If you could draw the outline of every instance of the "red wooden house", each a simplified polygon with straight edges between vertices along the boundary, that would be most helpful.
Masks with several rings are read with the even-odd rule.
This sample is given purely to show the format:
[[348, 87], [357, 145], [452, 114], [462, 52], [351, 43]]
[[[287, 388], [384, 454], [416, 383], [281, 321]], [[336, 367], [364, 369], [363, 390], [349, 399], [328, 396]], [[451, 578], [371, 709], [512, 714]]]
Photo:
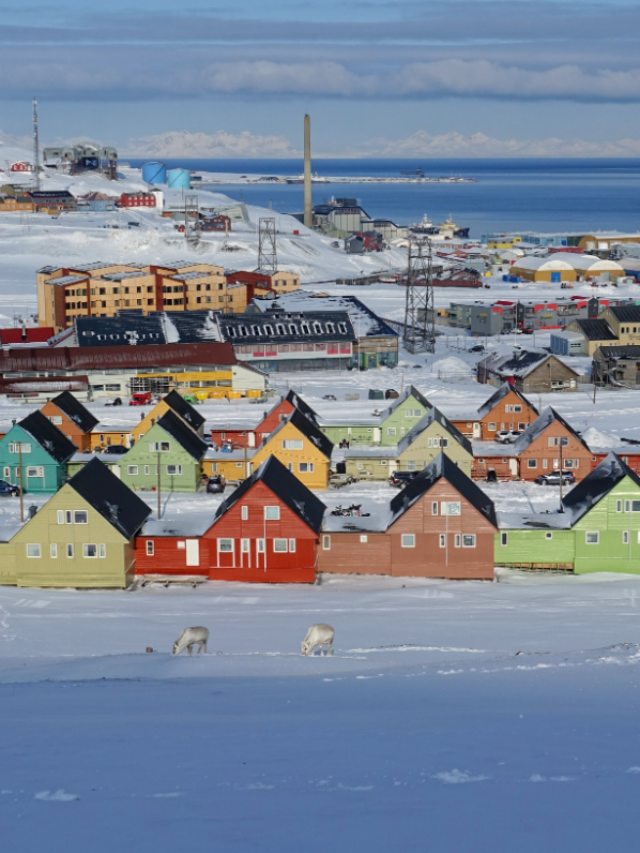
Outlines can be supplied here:
[[174, 522], [169, 529], [156, 521], [149, 521], [136, 541], [136, 574], [141, 575], [199, 575], [215, 580], [268, 583], [313, 583], [315, 578], [319, 533], [325, 509], [325, 505], [274, 457], [270, 458], [220, 504], [212, 523], [202, 532], [193, 527], [193, 520], [187, 517], [184, 532]]
[[228, 428], [212, 429], [211, 434], [213, 443], [219, 446], [229, 442], [235, 447], [257, 447], [263, 439], [270, 435], [294, 410], [298, 409], [313, 422], [317, 424], [317, 416], [314, 410], [309, 406], [293, 391], [289, 391], [288, 395], [284, 397], [269, 410], [255, 428], [251, 429]]

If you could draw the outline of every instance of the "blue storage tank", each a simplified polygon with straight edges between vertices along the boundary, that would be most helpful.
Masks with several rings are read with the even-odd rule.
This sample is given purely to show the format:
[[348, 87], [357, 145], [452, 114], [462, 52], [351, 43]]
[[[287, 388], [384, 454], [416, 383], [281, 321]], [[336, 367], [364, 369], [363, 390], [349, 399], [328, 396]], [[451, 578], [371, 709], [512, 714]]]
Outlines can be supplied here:
[[169, 188], [184, 189], [191, 189], [190, 171], [185, 169], [172, 169], [167, 172], [167, 182]]
[[143, 165], [142, 170], [142, 177], [145, 182], [151, 184], [163, 184], [167, 182], [167, 168], [165, 164], [158, 162], [150, 162]]

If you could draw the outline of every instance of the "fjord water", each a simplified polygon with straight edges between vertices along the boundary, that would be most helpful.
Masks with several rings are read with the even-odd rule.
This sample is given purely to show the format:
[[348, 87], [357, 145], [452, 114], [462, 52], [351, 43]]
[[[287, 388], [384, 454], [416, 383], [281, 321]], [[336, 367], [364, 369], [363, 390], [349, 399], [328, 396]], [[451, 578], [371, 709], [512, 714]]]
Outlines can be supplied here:
[[[451, 213], [460, 226], [470, 226], [472, 238], [487, 232], [517, 229], [539, 231], [582, 231], [603, 230], [640, 231], [640, 159], [426, 159], [313, 159], [313, 174], [322, 177], [364, 176], [369, 177], [399, 177], [401, 172], [422, 168], [428, 177], [457, 176], [476, 179], [476, 183], [406, 184], [315, 184], [313, 188], [314, 203], [320, 203], [332, 197], [356, 197], [370, 216], [389, 218], [400, 224], [414, 224], [426, 213], [437, 224]], [[164, 161], [170, 168], [181, 167], [223, 174], [238, 174], [250, 176], [302, 175], [302, 161], [285, 159], [185, 159]], [[249, 204], [266, 207], [272, 202], [273, 209], [282, 213], [302, 210], [302, 185], [250, 184], [241, 186], [221, 183], [214, 187], [235, 199], [242, 199]], [[130, 160], [131, 165], [142, 166], [143, 160]]]

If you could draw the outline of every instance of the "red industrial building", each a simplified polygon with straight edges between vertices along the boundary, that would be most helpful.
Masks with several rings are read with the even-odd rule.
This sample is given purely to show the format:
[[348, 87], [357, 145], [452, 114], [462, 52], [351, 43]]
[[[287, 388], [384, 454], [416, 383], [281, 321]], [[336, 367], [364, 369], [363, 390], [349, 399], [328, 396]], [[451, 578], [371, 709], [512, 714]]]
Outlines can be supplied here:
[[156, 207], [156, 196], [152, 193], [144, 192], [131, 193], [123, 193], [120, 197], [119, 202], [122, 207], [128, 208], [145, 207], [152, 208]]
[[11, 327], [9, 328], [0, 329], [0, 345], [4, 347], [9, 346], [20, 345], [47, 344], [48, 340], [54, 335], [54, 329], [51, 327]]

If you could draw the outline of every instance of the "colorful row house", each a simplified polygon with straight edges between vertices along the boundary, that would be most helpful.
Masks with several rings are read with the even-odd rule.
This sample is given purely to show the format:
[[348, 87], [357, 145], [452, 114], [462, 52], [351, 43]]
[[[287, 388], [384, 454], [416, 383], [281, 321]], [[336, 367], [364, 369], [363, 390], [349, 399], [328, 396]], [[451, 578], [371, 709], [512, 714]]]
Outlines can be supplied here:
[[14, 424], [0, 441], [0, 469], [4, 480], [14, 485], [22, 486], [24, 493], [43, 494], [52, 494], [59, 490], [66, 478], [66, 464], [77, 451], [76, 445], [68, 438], [41, 411], [35, 411], [19, 422]]
[[509, 382], [504, 382], [500, 388], [472, 415], [467, 418], [453, 418], [452, 422], [462, 434], [471, 439], [480, 441], [494, 440], [497, 432], [505, 430], [525, 431], [540, 414], [527, 398]]
[[69, 391], [64, 391], [44, 404], [40, 410], [80, 451], [90, 450], [92, 430], [99, 423], [97, 418]]
[[98, 460], [93, 459], [24, 523], [17, 521], [14, 530], [1, 529], [6, 539], [0, 542], [0, 583], [28, 587], [126, 588], [133, 581], [135, 573], [135, 537], [151, 512], [148, 506]]
[[442, 452], [470, 477], [473, 460], [473, 452], [471, 443], [436, 407], [428, 408], [427, 413], [400, 441], [396, 446], [380, 446], [354, 447], [345, 451], [345, 472], [357, 479], [386, 480], [396, 471], [419, 471], [427, 467]]
[[269, 411], [265, 412], [262, 419], [255, 427], [250, 429], [230, 426], [213, 429], [211, 433], [212, 442], [219, 447], [227, 446], [231, 450], [246, 447], [254, 448], [270, 435], [295, 409], [299, 410], [311, 421], [318, 424], [318, 417], [315, 411], [294, 391], [290, 390], [286, 397], [282, 397]]
[[187, 575], [202, 576], [212, 580], [259, 582], [314, 583], [316, 569], [317, 549], [325, 506], [315, 495], [274, 456], [270, 456], [263, 464], [220, 504], [214, 514], [196, 520], [188, 516], [168, 521], [149, 519], [137, 541], [136, 552], [136, 570], [138, 575]]
[[497, 520], [493, 502], [446, 454], [440, 453], [437, 458], [393, 498], [386, 513], [369, 517], [325, 517], [317, 570], [328, 573], [347, 574], [355, 573], [459, 579], [494, 579], [494, 539], [497, 529]]
[[500, 519], [500, 531], [496, 534], [495, 555], [496, 565], [512, 568], [531, 568], [569, 570], [579, 574], [597, 572], [614, 572], [640, 574], [640, 478], [616, 454], [611, 453], [562, 499], [562, 512], [538, 514], [526, 518], [506, 516]]

